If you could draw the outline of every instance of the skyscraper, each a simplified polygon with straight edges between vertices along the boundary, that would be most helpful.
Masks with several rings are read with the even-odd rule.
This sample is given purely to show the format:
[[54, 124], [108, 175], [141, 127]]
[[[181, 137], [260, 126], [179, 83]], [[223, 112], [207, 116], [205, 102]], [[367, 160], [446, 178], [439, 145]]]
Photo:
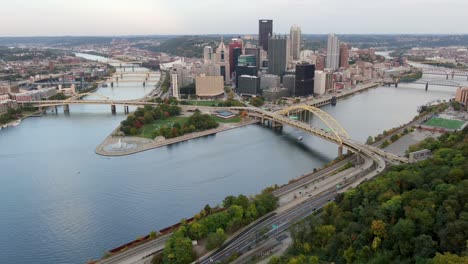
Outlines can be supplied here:
[[298, 64], [296, 65], [295, 82], [295, 86], [293, 95], [296, 96], [305, 96], [312, 95], [314, 92], [314, 85], [315, 69], [315, 65], [307, 63], [302, 63], [304, 64]]
[[340, 57], [339, 64], [340, 69], [341, 67], [348, 68], [349, 64], [349, 52], [348, 45], [344, 43], [341, 43], [340, 48], [340, 52], [339, 59]]
[[221, 41], [216, 51], [216, 64], [219, 65], [220, 69], [220, 74], [224, 77], [224, 81], [230, 81], [230, 70], [229, 65], [229, 51], [226, 47], [223, 41], [223, 39], [221, 39]]
[[286, 36], [282, 37], [278, 35], [276, 35], [269, 38], [268, 43], [269, 48], [268, 57], [268, 73], [273, 74], [280, 76], [283, 76], [286, 69], [287, 64], [289, 56], [289, 40]]
[[204, 63], [207, 63], [211, 61], [213, 56], [212, 57], [213, 51], [213, 50], [211, 46], [205, 46], [204, 49]]
[[326, 64], [326, 68], [334, 69], [335, 70], [339, 68], [339, 41], [335, 34], [329, 34], [328, 36], [327, 53]]
[[301, 43], [301, 30], [299, 26], [295, 25], [291, 27], [290, 32], [290, 43], [291, 41], [290, 50], [290, 54], [293, 60], [297, 60], [296, 61], [300, 59]]
[[230, 70], [229, 75], [230, 73], [230, 77], [232, 77], [232, 74], [235, 70], [235, 66], [237, 66], [238, 58], [241, 54], [242, 56], [242, 51], [243, 45], [241, 39], [234, 38], [236, 39], [232, 39], [231, 43], [229, 45], [229, 52], [230, 56], [229, 58]]
[[272, 34], [273, 30], [273, 20], [269, 20], [264, 19], [260, 20], [259, 21], [259, 44], [257, 44], [263, 48], [263, 50], [268, 51], [269, 47], [269, 38]]

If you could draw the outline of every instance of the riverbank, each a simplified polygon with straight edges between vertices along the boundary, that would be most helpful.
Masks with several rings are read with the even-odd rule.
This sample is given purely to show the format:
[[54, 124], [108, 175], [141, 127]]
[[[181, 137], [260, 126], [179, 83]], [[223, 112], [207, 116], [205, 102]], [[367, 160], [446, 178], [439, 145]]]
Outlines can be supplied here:
[[247, 121], [243, 121], [239, 123], [223, 123], [217, 128], [188, 134], [178, 137], [170, 139], [158, 138], [154, 140], [137, 137], [117, 137], [113, 136], [115, 132], [118, 128], [111, 133], [95, 150], [96, 154], [103, 156], [111, 156], [113, 157], [130, 155], [178, 143], [214, 134], [249, 125], [260, 122], [257, 120], [249, 120]]

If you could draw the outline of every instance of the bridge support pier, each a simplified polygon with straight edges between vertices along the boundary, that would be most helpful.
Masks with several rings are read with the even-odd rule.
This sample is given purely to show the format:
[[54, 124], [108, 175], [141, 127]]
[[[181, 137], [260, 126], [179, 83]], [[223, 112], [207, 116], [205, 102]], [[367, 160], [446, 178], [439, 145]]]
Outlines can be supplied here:
[[68, 104], [67, 104], [63, 105], [64, 114], [65, 113], [70, 113], [70, 109]]
[[425, 87], [425, 91], [428, 91], [429, 83], [427, 82]]
[[124, 106], [124, 112], [125, 114], [129, 114], [129, 106]]
[[343, 147], [341, 144], [338, 148], [338, 157], [342, 157], [343, 155]]
[[58, 112], [58, 107], [56, 106], [54, 106], [55, 113], [57, 114]]
[[449, 78], [449, 74], [447, 74], [446, 77], [447, 81]]
[[395, 82], [395, 88], [398, 88], [398, 82]]
[[115, 105], [111, 105], [111, 112], [112, 114], [116, 114], [116, 106]]

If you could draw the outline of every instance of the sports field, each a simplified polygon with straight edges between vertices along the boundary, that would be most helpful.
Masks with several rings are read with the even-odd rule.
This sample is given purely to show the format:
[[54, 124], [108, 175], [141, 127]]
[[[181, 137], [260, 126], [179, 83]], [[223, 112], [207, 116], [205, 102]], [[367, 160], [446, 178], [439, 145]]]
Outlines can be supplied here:
[[431, 118], [431, 119], [424, 123], [424, 125], [428, 126], [445, 128], [448, 129], [458, 129], [462, 127], [464, 123], [464, 122], [458, 120], [454, 120], [439, 118]]

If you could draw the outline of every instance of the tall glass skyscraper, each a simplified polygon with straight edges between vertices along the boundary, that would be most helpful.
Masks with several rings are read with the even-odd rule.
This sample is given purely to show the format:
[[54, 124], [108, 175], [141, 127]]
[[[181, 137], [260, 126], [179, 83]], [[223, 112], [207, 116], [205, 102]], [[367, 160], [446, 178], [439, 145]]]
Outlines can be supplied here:
[[272, 35], [273, 29], [273, 20], [269, 20], [264, 19], [260, 20], [259, 21], [259, 44], [257, 44], [263, 48], [263, 50], [268, 51], [269, 47], [268, 40], [271, 35]]

